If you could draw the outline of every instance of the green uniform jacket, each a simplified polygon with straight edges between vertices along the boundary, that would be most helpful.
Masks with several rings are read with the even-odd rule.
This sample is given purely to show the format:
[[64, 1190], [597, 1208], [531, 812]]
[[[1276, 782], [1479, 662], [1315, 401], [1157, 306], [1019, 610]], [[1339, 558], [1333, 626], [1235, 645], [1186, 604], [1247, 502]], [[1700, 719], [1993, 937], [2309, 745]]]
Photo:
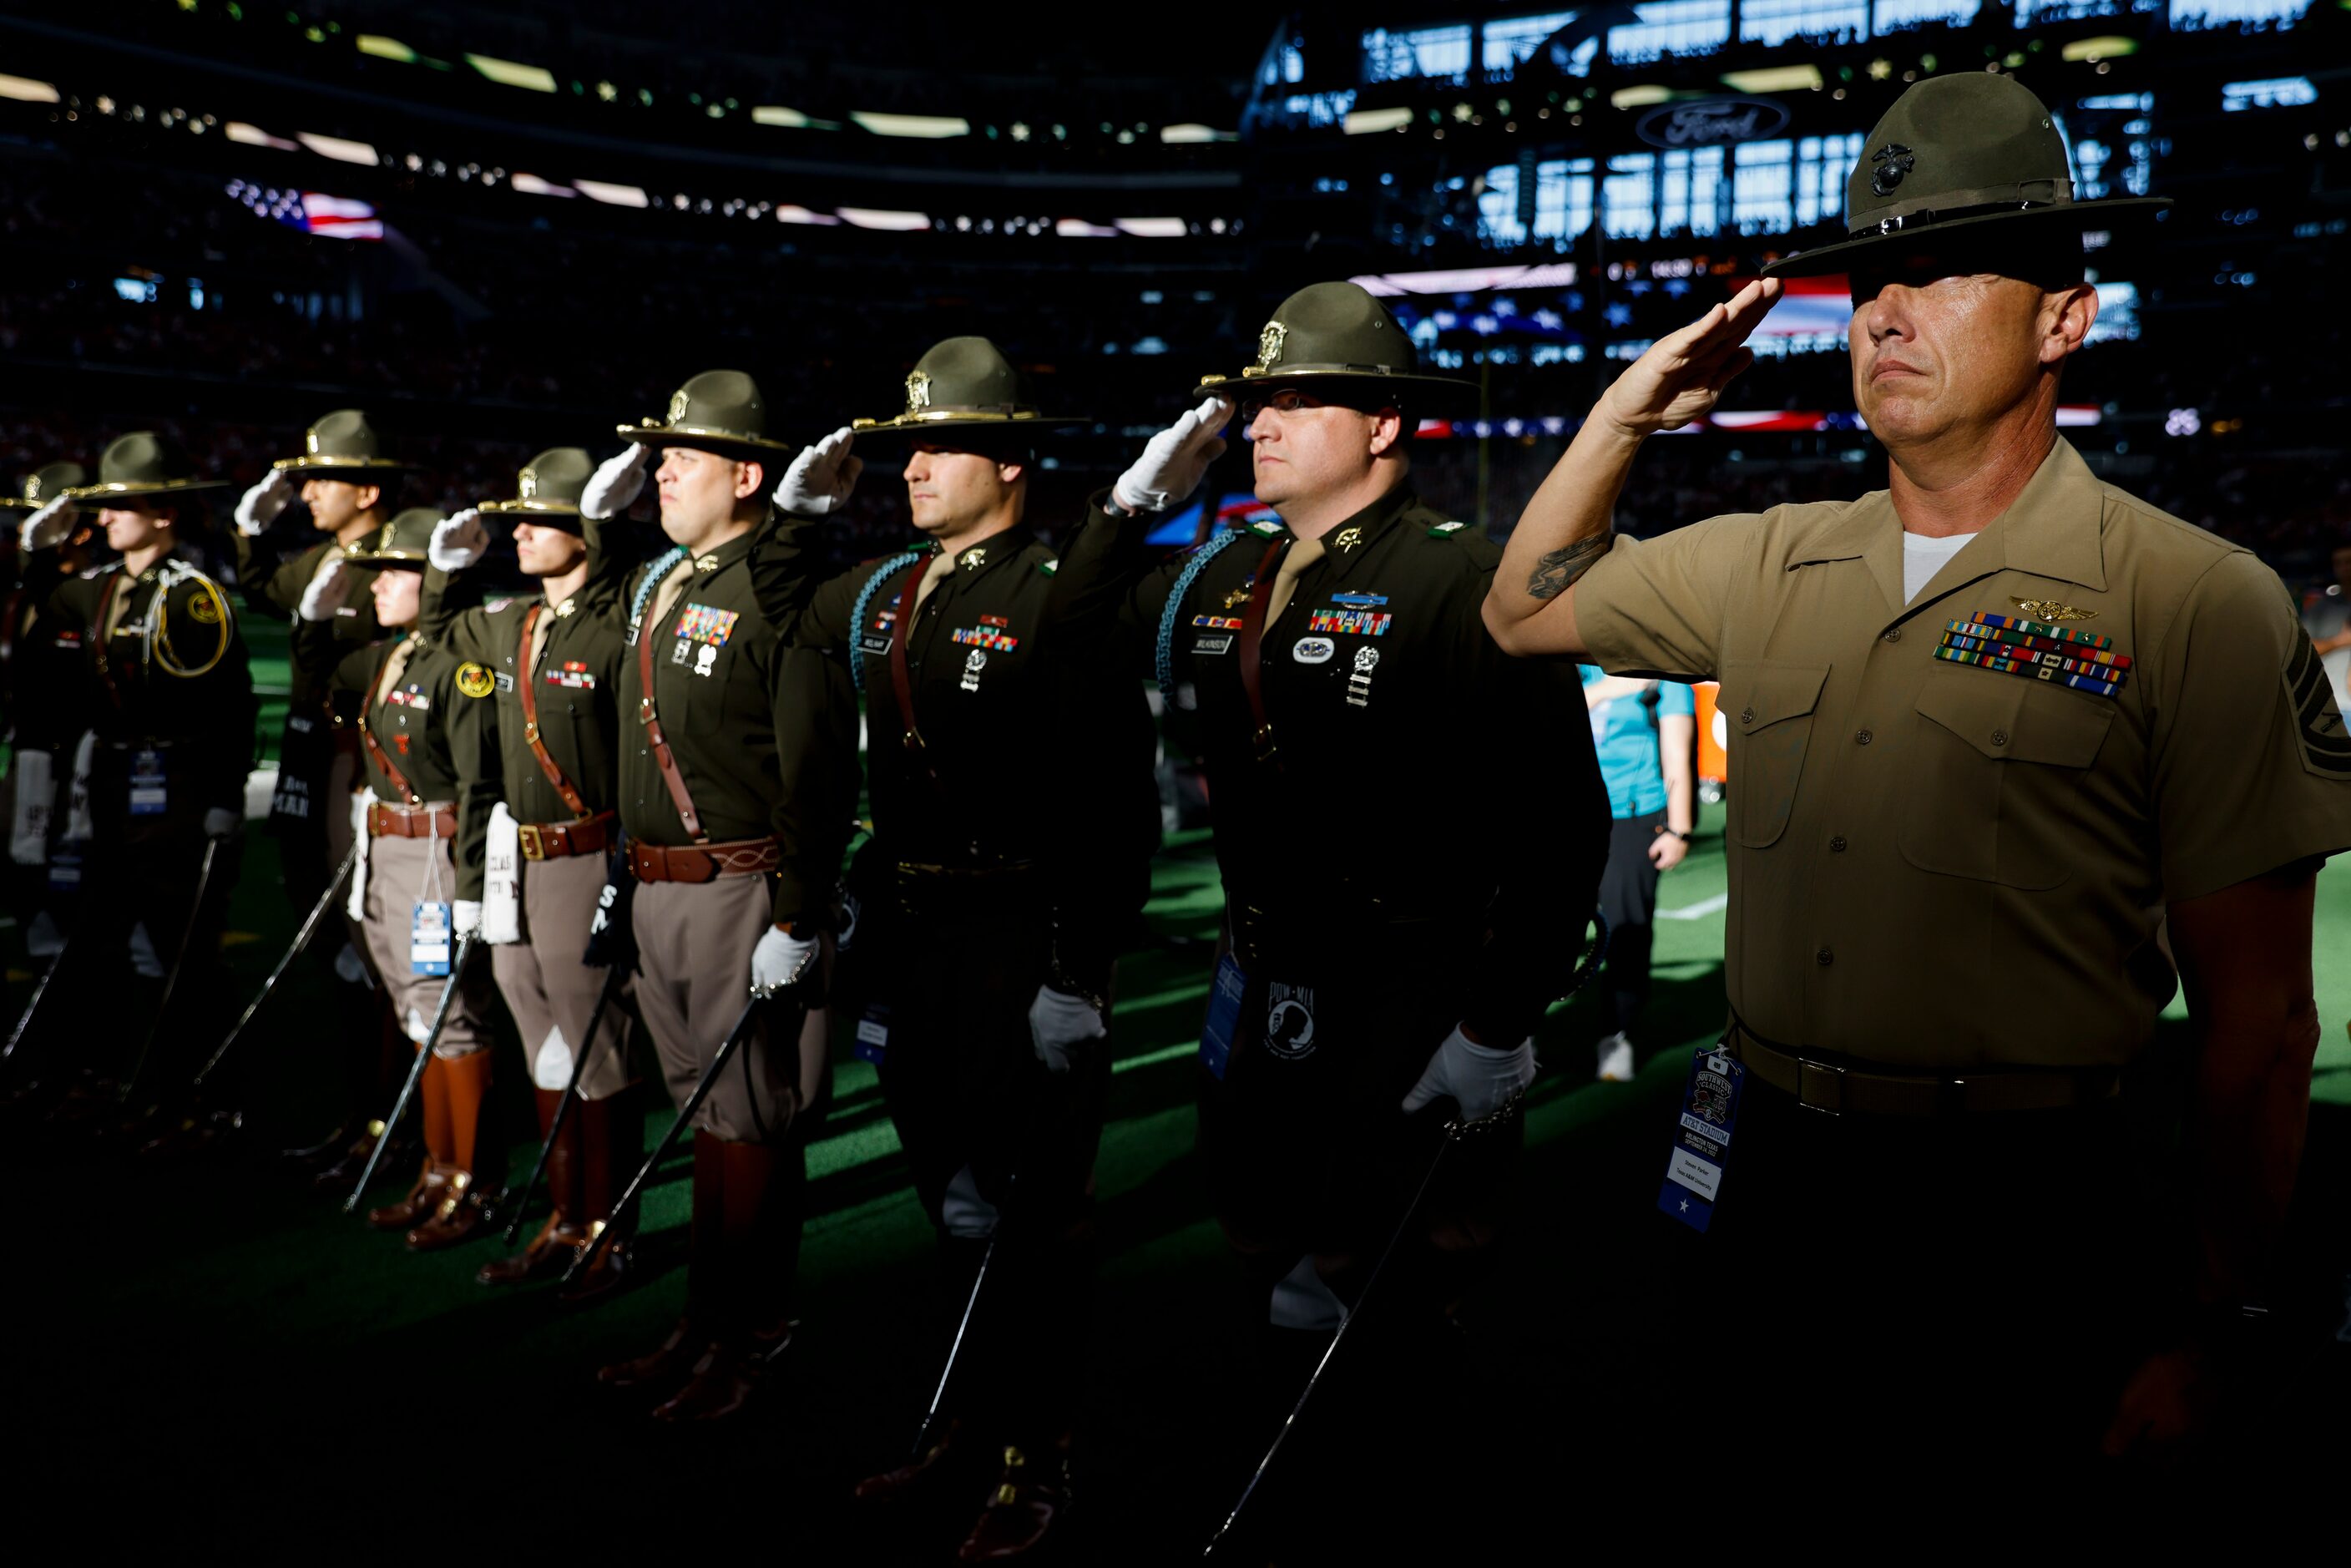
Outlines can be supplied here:
[[340, 552], [343, 547], [329, 538], [273, 564], [256, 546], [260, 542], [239, 532], [235, 535], [238, 585], [248, 607], [266, 605], [290, 618], [289, 652], [289, 712], [298, 715], [323, 713], [327, 703], [329, 681], [340, 661], [354, 648], [376, 643], [386, 634], [376, 621], [371, 600], [363, 582], [355, 586], [333, 621], [314, 622], [301, 620], [297, 612], [303, 594], [329, 552]]
[[[845, 667], [815, 650], [793, 647], [762, 617], [748, 567], [756, 530], [697, 557], [682, 594], [656, 618], [655, 576], [669, 555], [636, 571], [616, 610], [624, 618], [643, 591], [643, 622], [634, 630], [651, 653], [653, 704], [706, 837], [715, 842], [775, 837], [782, 860], [774, 880], [773, 916], [778, 923], [821, 921], [831, 911], [857, 801], [857, 719], [854, 692]], [[628, 723], [621, 749], [619, 776], [621, 824], [632, 839], [671, 848], [694, 843], [662, 778], [643, 724]], [[622, 671], [620, 712], [634, 720], [646, 695], [633, 643]]]
[[592, 816], [614, 809], [618, 797], [618, 756], [623, 737], [618, 706], [623, 667], [632, 652], [626, 641], [626, 585], [611, 577], [593, 578], [575, 594], [539, 617], [540, 654], [535, 670], [523, 670], [523, 625], [531, 608], [544, 601], [541, 593], [493, 597], [476, 608], [453, 608], [454, 586], [437, 567], [427, 572], [419, 628], [458, 658], [480, 664], [492, 671], [505, 802], [518, 823], [565, 823], [576, 818], [538, 762], [528, 740], [521, 693], [525, 682], [532, 684], [540, 742]]
[[[359, 723], [405, 780], [406, 789], [386, 774], [372, 748], [361, 744], [367, 783], [377, 798], [387, 802], [455, 802], [459, 827], [452, 848], [457, 874], [453, 899], [479, 902], [483, 894], [487, 822], [502, 794], [495, 705], [489, 699], [487, 672], [419, 637], [405, 667], [384, 701], [374, 696], [386, 664], [403, 639], [392, 639], [347, 654], [333, 670], [328, 689], [340, 723]], [[460, 685], [460, 673], [479, 674], [482, 696], [469, 695]]]
[[[246, 781], [255, 756], [256, 706], [247, 656], [233, 609], [212, 580], [170, 557], [131, 580], [119, 560], [69, 578], [54, 588], [40, 622], [56, 659], [44, 666], [40, 688], [19, 691], [19, 745], [59, 753], [69, 750], [84, 729], [95, 730], [100, 745], [169, 747], [168, 787], [173, 806], [243, 810]], [[146, 627], [160, 591], [164, 596], [152, 643]], [[98, 622], [102, 604], [115, 631], [105, 637]], [[180, 567], [167, 591], [161, 586], [168, 568]]]
[[[1374, 925], [1422, 922], [1450, 948], [1474, 948], [1463, 1019], [1479, 1038], [1499, 1047], [1524, 1040], [1572, 978], [1606, 853], [1611, 817], [1573, 663], [1511, 659], [1490, 640], [1479, 614], [1499, 549], [1399, 487], [1323, 537], [1327, 553], [1301, 574], [1293, 599], [1262, 635], [1259, 672], [1277, 760], [1259, 761], [1240, 665], [1240, 625], [1256, 577], [1289, 535], [1276, 524], [1258, 525], [1210, 559], [1176, 610], [1171, 652], [1179, 708], [1187, 685], [1196, 702], [1199, 750], [1213, 784], [1216, 846], [1228, 906], [1280, 941], [1345, 946]], [[1145, 519], [1112, 519], [1096, 513], [1087, 528], [1112, 528], [1138, 570], [1125, 620], [1148, 668], [1169, 596], [1188, 559], [1144, 562]]]
[[[902, 591], [935, 559], [935, 549], [862, 565], [824, 581], [810, 575], [810, 523], [781, 517], [763, 532], [752, 562], [760, 604], [771, 622], [799, 644], [837, 650], [860, 665], [869, 719], [868, 768], [876, 850], [893, 861], [954, 865], [1034, 861], [1049, 881], [1057, 962], [1067, 978], [1097, 996], [1106, 988], [1110, 965], [1146, 898], [1158, 828], [1154, 730], [1141, 685], [1116, 654], [1120, 592], [1113, 528], [1083, 528], [1061, 557], [1023, 525], [961, 551], [956, 570], [925, 597], [905, 645], [908, 686], [924, 749], [911, 750], [891, 668]], [[886, 571], [858, 625], [853, 612], [870, 582]]]

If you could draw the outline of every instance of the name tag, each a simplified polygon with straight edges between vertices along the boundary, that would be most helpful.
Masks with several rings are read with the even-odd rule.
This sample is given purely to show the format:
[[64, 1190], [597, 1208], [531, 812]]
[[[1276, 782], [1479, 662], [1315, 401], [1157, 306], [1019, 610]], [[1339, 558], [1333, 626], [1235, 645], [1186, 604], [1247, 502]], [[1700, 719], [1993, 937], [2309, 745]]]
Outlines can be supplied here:
[[452, 946], [452, 905], [445, 902], [419, 901], [414, 906], [412, 925], [412, 972], [427, 976], [447, 976], [451, 971]]
[[890, 651], [893, 640], [892, 636], [886, 633], [877, 634], [867, 634], [860, 639], [860, 648], [864, 654], [874, 656], [886, 655]]
[[1686, 1084], [1658, 1205], [1663, 1213], [1701, 1233], [1708, 1230], [1722, 1182], [1747, 1070], [1718, 1049], [1695, 1051], [1689, 1077]]
[[129, 813], [133, 816], [156, 816], [164, 814], [168, 807], [168, 789], [164, 754], [159, 747], [141, 747], [132, 753], [129, 791]]
[[1196, 634], [1194, 640], [1191, 651], [1195, 655], [1220, 655], [1231, 652], [1236, 635], [1230, 632]]
[[1200, 1062], [1215, 1079], [1221, 1082], [1226, 1075], [1248, 980], [1236, 957], [1228, 952], [1220, 961], [1213, 977], [1208, 1009], [1199, 1045]]

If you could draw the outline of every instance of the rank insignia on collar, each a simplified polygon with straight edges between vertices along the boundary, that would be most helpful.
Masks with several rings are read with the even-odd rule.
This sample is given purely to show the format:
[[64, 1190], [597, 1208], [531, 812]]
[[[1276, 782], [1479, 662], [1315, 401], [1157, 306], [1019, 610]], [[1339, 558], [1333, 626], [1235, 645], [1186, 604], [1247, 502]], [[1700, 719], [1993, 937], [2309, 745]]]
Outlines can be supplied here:
[[959, 559], [959, 563], [964, 570], [976, 570], [985, 562], [987, 553], [985, 548], [976, 547], [963, 553]]
[[2052, 600], [2034, 600], [2011, 597], [2011, 601], [2027, 616], [2039, 621], [2054, 622], [2089, 620], [2096, 618], [2098, 612], [2082, 609]]
[[1333, 540], [1333, 548], [1343, 553], [1351, 551], [1362, 542], [1362, 531], [1360, 528], [1351, 527], [1342, 530]]
[[1056, 558], [1040, 563], [1038, 569], [1041, 574], [1050, 577], [1057, 574], [1060, 560]]
[[572, 599], [568, 598], [555, 608], [554, 613], [559, 618], [569, 617], [575, 613], [577, 608], [576, 601]]
[[720, 563], [712, 556], [703, 556], [695, 559], [695, 569], [697, 573], [709, 573], [720, 570]]
[[1448, 521], [1430, 527], [1427, 531], [1428, 537], [1449, 537], [1466, 528], [1468, 525], [1459, 521]]

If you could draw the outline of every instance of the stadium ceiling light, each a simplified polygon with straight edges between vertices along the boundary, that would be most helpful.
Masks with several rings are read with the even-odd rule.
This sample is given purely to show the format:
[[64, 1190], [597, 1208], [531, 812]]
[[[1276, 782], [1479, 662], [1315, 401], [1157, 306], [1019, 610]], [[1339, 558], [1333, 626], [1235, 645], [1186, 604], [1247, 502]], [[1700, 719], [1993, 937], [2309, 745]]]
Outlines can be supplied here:
[[462, 57], [483, 76], [498, 84], [547, 93], [555, 93], [559, 88], [552, 73], [544, 68], [509, 61], [495, 57], [467, 53]]
[[316, 154], [332, 160], [350, 163], [372, 166], [380, 162], [376, 150], [366, 142], [307, 132], [298, 132], [297, 136], [301, 144]]
[[922, 139], [946, 139], [968, 135], [970, 123], [962, 118], [861, 111], [851, 111], [850, 119], [870, 133], [883, 136]]
[[1065, 217], [1057, 220], [1054, 225], [1054, 233], [1061, 237], [1115, 237], [1120, 232], [1117, 228], [1095, 224], [1081, 219]]
[[649, 196], [642, 188], [633, 185], [580, 179], [573, 182], [573, 187], [581, 194], [602, 204], [643, 208], [650, 205]]
[[1823, 79], [1816, 65], [1806, 64], [1725, 73], [1720, 78], [1725, 85], [1739, 92], [1757, 94], [1802, 90], [1816, 90], [1823, 85]]
[[835, 226], [841, 223], [841, 219], [830, 214], [820, 213], [798, 204], [785, 204], [776, 207], [776, 217], [778, 222], [797, 225]]
[[576, 197], [580, 193], [571, 186], [548, 181], [524, 172], [516, 172], [509, 182], [512, 187], [517, 193], [567, 198]]
[[751, 117], [755, 123], [785, 128], [799, 128], [832, 131], [841, 129], [841, 122], [812, 117], [794, 109], [779, 106], [755, 106], [751, 111]]
[[[1238, 141], [1238, 132], [1219, 131], [1205, 124], [1195, 122], [1185, 122], [1162, 126], [1158, 137], [1164, 144], [1185, 144]], [[1019, 129], [1025, 141], [1025, 127]]]
[[402, 63], [415, 63], [418, 57], [411, 47], [396, 39], [381, 35], [362, 34], [356, 37], [356, 47], [360, 53]]
[[1346, 135], [1359, 135], [1384, 132], [1401, 129], [1410, 124], [1414, 118], [1414, 111], [1408, 106], [1349, 111], [1344, 117], [1343, 127]]
[[1135, 237], [1183, 237], [1187, 232], [1186, 221], [1178, 217], [1136, 217], [1114, 219], [1113, 224], [1118, 231]]
[[1641, 84], [1616, 90], [1610, 95], [1611, 105], [1619, 110], [1667, 102], [1674, 97], [1672, 89], [1661, 84]]
[[838, 218], [854, 226], [869, 229], [899, 232], [908, 232], [928, 229], [931, 225], [930, 217], [918, 212], [843, 206], [837, 209]]
[[49, 82], [9, 75], [0, 74], [0, 97], [21, 101], [54, 103], [61, 100], [58, 89]]
[[2074, 40], [2064, 45], [2061, 57], [2067, 62], [2096, 61], [2105, 58], [2120, 57], [2136, 54], [2138, 45], [2137, 39], [2117, 36], [2102, 36]]

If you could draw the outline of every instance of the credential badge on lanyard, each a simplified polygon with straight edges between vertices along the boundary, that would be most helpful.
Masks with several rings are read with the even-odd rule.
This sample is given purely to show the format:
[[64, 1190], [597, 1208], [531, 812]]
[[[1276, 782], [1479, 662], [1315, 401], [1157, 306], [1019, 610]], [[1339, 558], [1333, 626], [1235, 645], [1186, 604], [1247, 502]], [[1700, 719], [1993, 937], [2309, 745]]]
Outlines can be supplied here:
[[1667, 1215], [1701, 1233], [1708, 1229], [1719, 1197], [1747, 1071], [1719, 1047], [1695, 1051], [1657, 1206]]

